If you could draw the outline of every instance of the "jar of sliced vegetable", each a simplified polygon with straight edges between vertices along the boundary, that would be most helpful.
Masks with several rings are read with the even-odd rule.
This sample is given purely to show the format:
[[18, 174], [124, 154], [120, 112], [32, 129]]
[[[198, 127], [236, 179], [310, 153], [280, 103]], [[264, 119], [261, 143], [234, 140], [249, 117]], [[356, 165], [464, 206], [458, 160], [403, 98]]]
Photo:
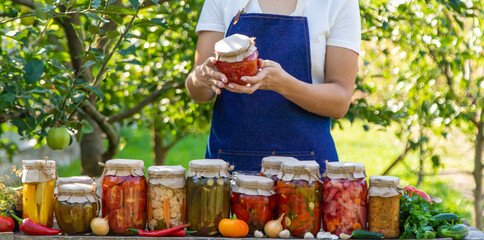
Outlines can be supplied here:
[[264, 177], [258, 176], [238, 175], [234, 186], [233, 187], [231, 195], [231, 206], [232, 214], [235, 214], [237, 218], [244, 221], [248, 224], [250, 233], [254, 233], [255, 230], [263, 230], [266, 223], [272, 219], [273, 217], [276, 205], [276, 199], [275, 192], [273, 188], [274, 182], [270, 179]]
[[64, 234], [73, 235], [91, 232], [90, 223], [92, 219], [98, 216], [99, 210], [99, 201], [96, 194], [95, 189], [92, 184], [88, 185], [86, 184], [75, 183], [71, 184], [63, 184], [58, 187], [58, 195], [55, 201], [54, 208], [56, 219], [60, 229]]
[[308, 232], [312, 233], [314, 236], [319, 232], [321, 223], [321, 188], [319, 166], [315, 161], [291, 161], [282, 163], [280, 172], [278, 176], [277, 189], [277, 216], [284, 214], [284, 218], [282, 222], [284, 228], [289, 230], [292, 236], [303, 237]]
[[230, 210], [230, 182], [228, 170], [228, 163], [219, 159], [206, 159], [202, 160], [194, 160], [189, 163], [189, 169], [187, 175], [187, 199], [187, 222], [192, 223], [187, 230], [196, 231], [195, 235], [202, 236], [210, 236], [218, 234], [218, 223], [224, 218], [229, 218]]
[[144, 172], [144, 162], [140, 160], [120, 159], [115, 159], [106, 161], [106, 166], [100, 180], [102, 181], [102, 217], [108, 216], [108, 220], [111, 234], [118, 235], [131, 235], [135, 233], [127, 229], [143, 229], [146, 227], [147, 207], [147, 184]]
[[185, 197], [186, 193], [185, 182], [185, 170], [186, 169], [179, 165], [177, 166], [150, 166], [147, 171], [149, 175], [148, 186], [148, 227], [152, 230], [159, 230], [181, 225], [185, 223]]
[[22, 182], [23, 184], [23, 218], [30, 218], [35, 222], [49, 227], [53, 227], [53, 214], [55, 179], [57, 177], [55, 167], [56, 165], [54, 160], [23, 160]]
[[323, 226], [324, 230], [339, 236], [342, 232], [351, 236], [352, 231], [358, 229], [367, 229], [367, 197], [368, 189], [366, 179], [365, 167], [362, 163], [339, 162], [326, 162], [327, 169], [324, 175], [323, 190]]
[[283, 162], [296, 161], [298, 161], [298, 159], [292, 157], [278, 156], [268, 156], [270, 157], [265, 157], [262, 159], [261, 166], [261, 171], [260, 175], [263, 176], [270, 178], [274, 181], [276, 186], [278, 180], [277, 176], [280, 172], [280, 168]]
[[390, 176], [371, 176], [369, 181], [370, 185], [368, 194], [369, 196], [369, 200], [368, 221], [369, 231], [381, 233], [385, 238], [398, 238], [399, 234], [400, 199], [401, 188], [399, 188], [399, 178]]

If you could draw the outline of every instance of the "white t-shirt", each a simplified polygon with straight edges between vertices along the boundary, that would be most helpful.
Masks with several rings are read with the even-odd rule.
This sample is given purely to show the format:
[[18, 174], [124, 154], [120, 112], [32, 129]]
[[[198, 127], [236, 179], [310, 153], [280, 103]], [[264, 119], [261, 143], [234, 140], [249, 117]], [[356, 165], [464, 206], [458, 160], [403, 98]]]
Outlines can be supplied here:
[[[307, 17], [309, 28], [312, 69], [312, 83], [324, 83], [324, 73], [326, 45], [338, 46], [352, 50], [359, 54], [360, 49], [361, 35], [361, 27], [358, 0], [308, 0], [303, 9], [302, 16]], [[233, 18], [237, 13], [239, 9], [243, 8], [246, 2], [242, 0], [205, 0], [204, 4], [196, 30], [197, 33], [201, 31], [214, 31], [226, 33], [227, 30]], [[244, 12], [251, 13], [263, 13], [257, 0], [251, 0]], [[300, 4], [305, 1], [297, 1]]]

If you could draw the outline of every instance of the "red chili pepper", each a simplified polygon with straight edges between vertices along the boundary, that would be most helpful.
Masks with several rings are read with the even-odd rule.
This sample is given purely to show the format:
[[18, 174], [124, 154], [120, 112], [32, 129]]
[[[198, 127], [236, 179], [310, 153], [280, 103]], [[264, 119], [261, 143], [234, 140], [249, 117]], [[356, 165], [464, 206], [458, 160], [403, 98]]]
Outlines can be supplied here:
[[16, 216], [16, 215], [12, 214], [13, 217], [20, 223], [20, 227], [19, 228], [22, 233], [29, 235], [57, 235], [62, 232], [58, 229], [53, 229], [43, 225], [35, 223], [34, 221], [29, 218], [23, 219], [23, 220]]
[[0, 232], [13, 232], [15, 225], [15, 224], [12, 218], [3, 216], [0, 216]]
[[181, 229], [177, 231], [170, 234], [164, 236], [175, 237], [184, 237], [188, 235], [188, 234], [192, 234], [197, 232], [195, 231], [189, 231], [185, 229]]
[[161, 230], [150, 231], [146, 231], [138, 229], [128, 229], [128, 230], [136, 232], [138, 235], [139, 236], [146, 237], [150, 237], [167, 236], [181, 230], [189, 226], [190, 226], [189, 222], [188, 224], [186, 224], [170, 228]]

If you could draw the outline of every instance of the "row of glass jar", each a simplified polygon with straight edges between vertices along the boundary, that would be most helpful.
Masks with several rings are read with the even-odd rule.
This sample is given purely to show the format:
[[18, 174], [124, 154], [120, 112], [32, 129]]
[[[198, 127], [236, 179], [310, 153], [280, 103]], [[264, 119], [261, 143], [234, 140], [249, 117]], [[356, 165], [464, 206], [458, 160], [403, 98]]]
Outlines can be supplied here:
[[[111, 160], [107, 162], [102, 181], [102, 216], [108, 218], [112, 234], [127, 234], [127, 228], [144, 229], [147, 223], [150, 230], [162, 229], [190, 222], [190, 230], [197, 230], [197, 235], [208, 236], [218, 233], [217, 225], [221, 219], [229, 217], [230, 211], [249, 224], [251, 232], [263, 229], [265, 222], [285, 214], [283, 224], [293, 235], [302, 237], [307, 231], [316, 234], [320, 229], [322, 218], [324, 230], [336, 234], [345, 233], [349, 234], [355, 229], [367, 229], [367, 189], [363, 164], [349, 163], [328, 163], [324, 182], [320, 182], [319, 165], [313, 161], [298, 161], [292, 158], [270, 157], [263, 160], [261, 174], [269, 178], [239, 175], [236, 179], [231, 193], [227, 162], [220, 160], [195, 160], [190, 162], [187, 178], [185, 183], [185, 169], [180, 166], [154, 166], [147, 169], [150, 176], [148, 185], [144, 176], [143, 162], [138, 160]], [[56, 216], [62, 231], [69, 234], [89, 232], [89, 220], [98, 215], [99, 205], [94, 190], [90, 193], [85, 189], [85, 195], [93, 195], [90, 199], [80, 200], [80, 190], [72, 190], [72, 187], [59, 187], [59, 196], [55, 202]], [[370, 230], [375, 231], [372, 227], [372, 221], [383, 226], [377, 226], [377, 230], [381, 232], [389, 231], [389, 235], [398, 235], [398, 212], [399, 203], [395, 205], [397, 198], [393, 197], [391, 205], [392, 220], [381, 216], [388, 212], [388, 203], [380, 200], [374, 204], [376, 214], [370, 213]], [[32, 217], [32, 211], [27, 210], [32, 195], [29, 191], [29, 184], [24, 182], [24, 217]], [[52, 209], [48, 215], [41, 210], [52, 208], [48, 206], [37, 208], [39, 216], [38, 220], [45, 225], [52, 225]], [[46, 182], [40, 182], [36, 184], [53, 185], [53, 178]], [[48, 191], [38, 196], [49, 196]], [[393, 224], [396, 210], [396, 225]], [[43, 218], [47, 219], [46, 223], [41, 222]], [[372, 201], [370, 196], [370, 211]]]

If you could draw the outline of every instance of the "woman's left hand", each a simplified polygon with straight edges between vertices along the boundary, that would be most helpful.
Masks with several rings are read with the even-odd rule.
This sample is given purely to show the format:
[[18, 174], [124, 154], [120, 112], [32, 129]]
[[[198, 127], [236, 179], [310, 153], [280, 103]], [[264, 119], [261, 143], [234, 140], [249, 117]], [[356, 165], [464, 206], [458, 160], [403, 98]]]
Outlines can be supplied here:
[[251, 94], [257, 90], [257, 89], [270, 90], [276, 91], [277, 86], [280, 86], [279, 82], [292, 77], [292, 76], [283, 69], [279, 63], [269, 60], [265, 60], [259, 59], [259, 64], [260, 68], [258, 73], [254, 76], [245, 76], [240, 79], [248, 83], [248, 85], [245, 86], [233, 83], [229, 83], [225, 88], [227, 90], [232, 92], [243, 93]]

